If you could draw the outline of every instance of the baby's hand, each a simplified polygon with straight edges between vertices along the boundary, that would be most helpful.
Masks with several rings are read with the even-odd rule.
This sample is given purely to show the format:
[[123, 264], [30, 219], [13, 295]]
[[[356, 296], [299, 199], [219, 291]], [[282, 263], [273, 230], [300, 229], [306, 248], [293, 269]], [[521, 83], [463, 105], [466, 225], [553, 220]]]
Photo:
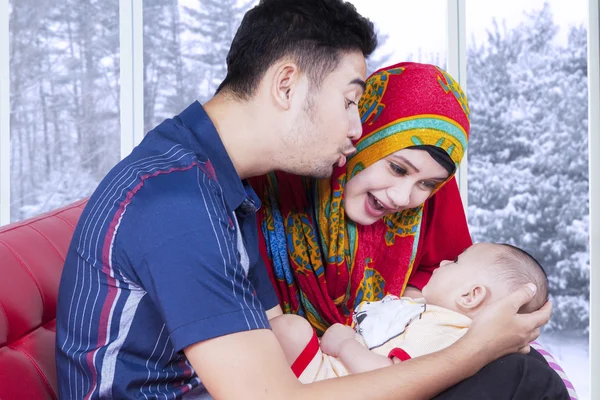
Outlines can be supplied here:
[[355, 333], [353, 329], [347, 326], [337, 323], [327, 329], [321, 339], [320, 346], [322, 351], [327, 354], [338, 358], [340, 349], [343, 343], [348, 340], [355, 340]]

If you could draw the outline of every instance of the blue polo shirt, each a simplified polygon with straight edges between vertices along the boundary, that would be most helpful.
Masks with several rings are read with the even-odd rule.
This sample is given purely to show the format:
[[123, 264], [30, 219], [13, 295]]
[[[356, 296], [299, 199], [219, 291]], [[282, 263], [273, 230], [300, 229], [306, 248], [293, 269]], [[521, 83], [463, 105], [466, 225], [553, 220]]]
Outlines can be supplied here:
[[108, 173], [89, 200], [75, 230], [66, 260], [60, 284], [57, 317], [57, 363], [60, 399], [101, 398], [132, 399], [169, 398], [200, 398], [207, 393], [182, 350], [192, 344], [234, 332], [270, 328], [264, 311], [275, 306], [277, 300], [258, 250], [258, 237], [255, 214], [260, 202], [250, 187], [239, 178], [214, 126], [200, 104], [196, 102], [175, 118], [167, 120], [148, 133], [140, 145]]

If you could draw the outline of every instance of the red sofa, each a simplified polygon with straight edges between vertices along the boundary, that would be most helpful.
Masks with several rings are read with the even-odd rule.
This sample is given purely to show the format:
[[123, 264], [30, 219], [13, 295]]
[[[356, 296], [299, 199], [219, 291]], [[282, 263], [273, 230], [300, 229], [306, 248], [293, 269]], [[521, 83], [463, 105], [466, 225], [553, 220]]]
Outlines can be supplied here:
[[56, 306], [60, 276], [73, 232], [85, 204], [85, 199], [57, 210], [17, 223], [0, 228], [0, 400], [33, 399], [57, 399], [57, 383], [55, 361]]

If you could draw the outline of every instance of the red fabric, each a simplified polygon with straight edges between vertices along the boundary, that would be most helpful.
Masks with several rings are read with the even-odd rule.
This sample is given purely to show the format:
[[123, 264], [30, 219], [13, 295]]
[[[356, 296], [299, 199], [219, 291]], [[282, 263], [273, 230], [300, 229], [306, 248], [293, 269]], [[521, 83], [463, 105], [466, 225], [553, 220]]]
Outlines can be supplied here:
[[407, 352], [400, 348], [394, 348], [389, 352], [388, 357], [389, 359], [397, 358], [401, 361], [406, 361], [411, 359], [412, 358]]
[[24, 221], [0, 228], [0, 324], [0, 400], [21, 399], [57, 399], [57, 380], [55, 362], [55, 322], [58, 287], [64, 261], [76, 223], [86, 202], [81, 201], [61, 209]]
[[[272, 280], [284, 312], [305, 315], [317, 331], [322, 334], [327, 327], [335, 323], [351, 324], [352, 312], [359, 300], [371, 300], [388, 293], [399, 295], [402, 291], [406, 275], [410, 266], [411, 255], [414, 242], [414, 237], [396, 237], [394, 245], [386, 245], [386, 234], [390, 230], [383, 219], [369, 226], [358, 226], [357, 231], [358, 242], [350, 266], [347, 259], [336, 262], [328, 262], [324, 254], [326, 250], [321, 249], [319, 238], [336, 227], [326, 226], [332, 218], [321, 219], [320, 223], [315, 223], [309, 210], [310, 202], [305, 193], [311, 193], [311, 187], [306, 188], [304, 179], [297, 176], [279, 172], [275, 174], [279, 197], [277, 206], [286, 224], [285, 228], [288, 233], [287, 251], [298, 256], [285, 255], [294, 272], [294, 284], [290, 285], [285, 280], [275, 276], [273, 258], [268, 256], [266, 237], [259, 235], [260, 252], [264, 257]], [[260, 209], [257, 215], [259, 230], [263, 230], [260, 224], [271, 219], [268, 213], [271, 209], [265, 190], [267, 177], [251, 178], [252, 184], [265, 206]], [[290, 217], [303, 221], [303, 229], [311, 231], [302, 235], [290, 234], [291, 227], [296, 225], [288, 222]], [[297, 240], [306, 240], [309, 255], [301, 254], [305, 250], [293, 247]], [[311, 262], [302, 264], [309, 257]], [[366, 293], [367, 288], [372, 288], [372, 292]], [[385, 293], [381, 294], [384, 286]]]
[[[409, 62], [405, 62], [382, 68], [374, 73], [367, 79], [367, 88], [360, 101], [359, 107], [363, 130], [361, 138], [356, 142], [357, 151], [362, 153], [361, 143], [367, 143], [384, 128], [400, 120], [411, 119], [416, 116], [438, 116], [457, 124], [464, 132], [466, 140], [470, 131], [470, 112], [465, 94], [455, 80], [443, 70], [432, 65]], [[363, 156], [360, 160], [365, 168], [374, 162], [398, 150], [398, 146], [393, 144], [384, 149], [378, 149], [371, 154]], [[455, 163], [459, 163], [466, 148], [460, 148], [459, 155], [451, 151], [450, 155]], [[359, 159], [353, 156], [348, 161], [347, 169], [352, 172]], [[443, 141], [434, 145], [448, 151], [448, 144]], [[397, 140], [406, 139], [407, 135], [399, 135]], [[407, 143], [403, 141], [401, 148], [405, 148]], [[410, 146], [418, 144], [411, 140]], [[422, 136], [423, 132], [416, 136]]]
[[[354, 260], [350, 286], [352, 290], [344, 301], [336, 304], [334, 295], [341, 290], [340, 284], [347, 284], [347, 280], [339, 280], [346, 271], [342, 268], [324, 268], [324, 273], [294, 273], [294, 285], [289, 285], [285, 280], [277, 278], [274, 271], [274, 264], [268, 252], [265, 236], [259, 233], [259, 247], [280, 302], [285, 313], [303, 313], [318, 331], [323, 331], [330, 325], [337, 322], [350, 325], [354, 303], [365, 287], [364, 283], [366, 274], [374, 269], [379, 277], [385, 282], [381, 296], [388, 294], [401, 295], [410, 262], [413, 240], [398, 240], [394, 246], [386, 246], [385, 236], [388, 231], [385, 221], [381, 220], [372, 225], [356, 227], [360, 242]], [[434, 269], [444, 260], [453, 260], [472, 243], [462, 203], [456, 182], [453, 178], [425, 202], [419, 242], [413, 270], [407, 283], [421, 290], [429, 280]], [[282, 173], [276, 173], [280, 196], [281, 214], [286, 215], [292, 210], [304, 210], [308, 201], [295, 185], [299, 185], [301, 178]], [[307, 300], [297, 296], [296, 285], [310, 295], [310, 306], [314, 307], [325, 323], [320, 325], [303, 307]], [[261, 177], [250, 180], [263, 202], [266, 200], [263, 192], [266, 184], [266, 177]], [[262, 207], [257, 214], [258, 230], [262, 229], [261, 225], [267, 218], [267, 207]], [[368, 283], [375, 293], [381, 288]], [[305, 216], [310, 220], [310, 212]]]
[[[386, 90], [382, 97], [382, 103], [386, 105], [385, 111], [378, 114], [371, 112], [363, 121], [363, 132], [361, 141], [372, 133], [396, 120], [417, 115], [439, 115], [457, 122], [468, 134], [470, 130], [469, 112], [464, 93], [456, 91], [457, 96], [439, 96], [440, 82], [447, 92], [452, 90], [452, 78], [444, 71], [429, 64], [424, 64], [409, 62], [402, 62], [376, 71], [373, 75], [385, 70], [402, 69], [403, 78], [407, 80], [402, 82], [401, 90]], [[435, 76], [432, 80], [429, 75]], [[458, 99], [461, 104], [456, 104]]]
[[292, 365], [291, 368], [296, 377], [299, 378], [300, 376], [317, 354], [319, 350], [319, 342], [317, 337], [316, 332], [314, 332], [312, 337], [307, 345]]

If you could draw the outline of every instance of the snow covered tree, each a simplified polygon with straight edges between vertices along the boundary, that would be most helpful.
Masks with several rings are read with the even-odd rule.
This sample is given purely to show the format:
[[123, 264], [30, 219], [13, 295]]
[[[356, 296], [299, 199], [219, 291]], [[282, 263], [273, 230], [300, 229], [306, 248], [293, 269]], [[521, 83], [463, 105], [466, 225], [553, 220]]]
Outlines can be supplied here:
[[540, 10], [525, 14], [523, 22], [513, 30], [502, 29], [495, 23], [485, 42], [471, 46], [468, 52], [468, 93], [471, 109], [472, 126], [469, 156], [469, 220], [475, 240], [511, 243], [524, 248], [540, 261], [549, 275], [551, 295], [554, 301], [554, 314], [548, 329], [572, 329], [586, 331], [589, 325], [589, 264], [587, 146], [587, 88], [586, 31], [581, 27], [572, 29], [566, 46], [557, 44], [555, 37], [559, 28], [554, 24], [549, 3]]
[[225, 77], [227, 72], [225, 60], [234, 36], [246, 11], [256, 4], [258, 0], [249, 0], [242, 2], [235, 0], [197, 0], [197, 7], [185, 7], [185, 11], [189, 17], [186, 23], [186, 30], [194, 38], [188, 42], [190, 49], [185, 55], [197, 65], [193, 73], [202, 73], [202, 80], [198, 95], [199, 100], [205, 101], [211, 98], [219, 85]]
[[18, 220], [62, 205], [88, 195], [100, 179], [119, 159], [119, 99], [118, 76], [119, 66], [118, 1], [85, 0], [81, 1], [67, 0], [45, 7], [34, 1], [10, 1], [10, 27], [9, 31], [11, 75], [11, 219]]

